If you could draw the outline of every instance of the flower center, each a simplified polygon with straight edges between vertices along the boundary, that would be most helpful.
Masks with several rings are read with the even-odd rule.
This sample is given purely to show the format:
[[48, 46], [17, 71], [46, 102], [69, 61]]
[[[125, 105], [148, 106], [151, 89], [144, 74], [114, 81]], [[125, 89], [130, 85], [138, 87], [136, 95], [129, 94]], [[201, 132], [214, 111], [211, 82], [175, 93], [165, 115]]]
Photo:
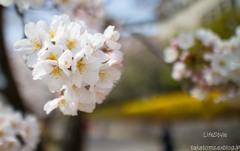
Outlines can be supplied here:
[[67, 41], [67, 46], [69, 50], [73, 49], [76, 45], [77, 42], [75, 38], [68, 38]]
[[58, 56], [52, 53], [49, 54], [47, 59], [52, 60], [57, 60], [58, 57], [56, 57]]
[[86, 65], [82, 59], [81, 60], [77, 62], [77, 68], [78, 70], [81, 74], [85, 71]]
[[58, 103], [58, 107], [65, 105], [65, 100], [60, 100]]
[[56, 33], [55, 30], [52, 29], [48, 32], [51, 38], [54, 38]]
[[38, 50], [42, 48], [43, 47], [42, 42], [36, 39], [34, 39], [33, 45], [32, 45], [35, 50]]
[[54, 78], [58, 79], [62, 74], [61, 71], [60, 67], [57, 66], [56, 65], [50, 74], [51, 77]]
[[72, 86], [72, 90], [75, 91], [77, 91], [79, 89], [74, 83]]
[[107, 72], [104, 71], [100, 71], [99, 73], [99, 77], [102, 82], [106, 77], [107, 75]]

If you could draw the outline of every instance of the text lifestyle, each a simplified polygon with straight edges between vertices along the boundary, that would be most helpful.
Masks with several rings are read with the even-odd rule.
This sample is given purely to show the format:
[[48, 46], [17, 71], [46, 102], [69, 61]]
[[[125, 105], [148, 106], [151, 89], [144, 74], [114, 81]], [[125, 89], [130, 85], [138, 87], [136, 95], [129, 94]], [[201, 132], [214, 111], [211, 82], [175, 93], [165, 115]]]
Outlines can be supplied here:
[[203, 138], [226, 138], [227, 137], [227, 133], [223, 132], [204, 132], [203, 134]]

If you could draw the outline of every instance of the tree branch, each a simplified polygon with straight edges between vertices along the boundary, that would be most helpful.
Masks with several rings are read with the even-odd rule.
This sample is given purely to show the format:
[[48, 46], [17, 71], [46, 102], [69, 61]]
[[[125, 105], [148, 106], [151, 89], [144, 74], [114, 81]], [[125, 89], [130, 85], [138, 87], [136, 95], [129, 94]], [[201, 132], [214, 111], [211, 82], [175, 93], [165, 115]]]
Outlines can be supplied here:
[[11, 66], [10, 66], [5, 45], [3, 28], [4, 24], [3, 8], [4, 7], [0, 6], [0, 44], [0, 66], [7, 80], [7, 86], [3, 91], [9, 102], [15, 109], [20, 111], [24, 113], [26, 112], [26, 109], [24, 105], [23, 100], [20, 95], [19, 91], [18, 91], [16, 83], [11, 70]]

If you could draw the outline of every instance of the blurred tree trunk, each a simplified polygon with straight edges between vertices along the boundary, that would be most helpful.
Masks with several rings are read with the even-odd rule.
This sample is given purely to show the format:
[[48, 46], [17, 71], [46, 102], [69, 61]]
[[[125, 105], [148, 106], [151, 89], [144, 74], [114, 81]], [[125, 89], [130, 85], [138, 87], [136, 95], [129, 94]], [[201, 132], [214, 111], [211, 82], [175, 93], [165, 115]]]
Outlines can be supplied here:
[[[7, 85], [2, 91], [7, 100], [11, 105], [13, 108], [19, 111], [24, 115], [25, 113], [30, 111], [25, 107], [24, 102], [18, 90], [16, 82], [14, 78], [10, 62], [11, 60], [9, 59], [5, 43], [4, 30], [4, 19], [3, 8], [4, 7], [0, 6], [0, 47], [0, 66], [1, 70], [6, 78]], [[37, 151], [42, 151], [42, 143], [40, 142], [37, 148]]]
[[67, 126], [65, 130], [65, 133], [63, 141], [63, 151], [84, 151], [85, 147], [86, 131], [86, 121], [83, 117], [83, 114], [79, 112], [78, 115], [79, 116], [73, 116], [69, 117], [69, 121]]
[[7, 81], [7, 87], [2, 90], [4, 94], [9, 102], [15, 109], [20, 111], [23, 113], [27, 112], [23, 102], [23, 101], [17, 88], [17, 86], [14, 78], [13, 75], [9, 61], [10, 61], [7, 54], [7, 50], [5, 45], [4, 36], [4, 23], [3, 8], [4, 7], [0, 6], [0, 18], [1, 16], [0, 23], [0, 66], [5, 77], [6, 77]]
[[173, 143], [172, 138], [170, 131], [170, 125], [168, 124], [164, 124], [163, 127], [163, 131], [162, 142], [164, 146], [164, 151], [174, 151]]

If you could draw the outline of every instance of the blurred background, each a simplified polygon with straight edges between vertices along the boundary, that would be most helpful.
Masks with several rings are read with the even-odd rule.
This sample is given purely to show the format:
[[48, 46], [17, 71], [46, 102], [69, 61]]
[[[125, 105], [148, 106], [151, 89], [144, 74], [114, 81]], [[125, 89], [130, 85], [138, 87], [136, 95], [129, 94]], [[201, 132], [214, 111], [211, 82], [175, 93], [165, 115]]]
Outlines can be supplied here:
[[[42, 150], [51, 151], [56, 151], [63, 150], [74, 151], [77, 149], [83, 151], [184, 151], [191, 150], [190, 145], [240, 145], [240, 102], [225, 102], [215, 103], [211, 100], [199, 101], [193, 98], [181, 89], [180, 84], [171, 79], [171, 67], [163, 62], [162, 57], [162, 50], [168, 45], [170, 40], [180, 32], [193, 31], [201, 27], [208, 28], [219, 34], [221, 38], [226, 39], [233, 35], [236, 27], [240, 24], [240, 0], [120, 0], [105, 0], [102, 6], [105, 12], [104, 17], [100, 18], [104, 26], [110, 23], [116, 25], [122, 36], [121, 42], [124, 55], [124, 66], [121, 79], [114, 89], [102, 105], [97, 106], [97, 109], [91, 114], [80, 113], [79, 117], [66, 117], [57, 111], [47, 117], [43, 111], [43, 104], [54, 97], [48, 90], [46, 85], [38, 81], [32, 80], [31, 72], [27, 67], [20, 55], [13, 52], [13, 43], [17, 40], [23, 38], [23, 26], [22, 22], [37, 21], [41, 19], [51, 22], [53, 15], [60, 13], [50, 7], [27, 11], [22, 19], [19, 18], [13, 7], [4, 10], [4, 33], [8, 59], [10, 64], [10, 69], [12, 73], [12, 80], [3, 64], [0, 69], [0, 87], [1, 91], [14, 99], [15, 93], [12, 91], [15, 87], [24, 103], [31, 111], [42, 119]], [[227, 138], [203, 138], [204, 132], [222, 132], [227, 133]], [[7, 63], [1, 59], [1, 64]], [[82, 147], [72, 147], [74, 144]], [[14, 86], [11, 82], [15, 82]]]

